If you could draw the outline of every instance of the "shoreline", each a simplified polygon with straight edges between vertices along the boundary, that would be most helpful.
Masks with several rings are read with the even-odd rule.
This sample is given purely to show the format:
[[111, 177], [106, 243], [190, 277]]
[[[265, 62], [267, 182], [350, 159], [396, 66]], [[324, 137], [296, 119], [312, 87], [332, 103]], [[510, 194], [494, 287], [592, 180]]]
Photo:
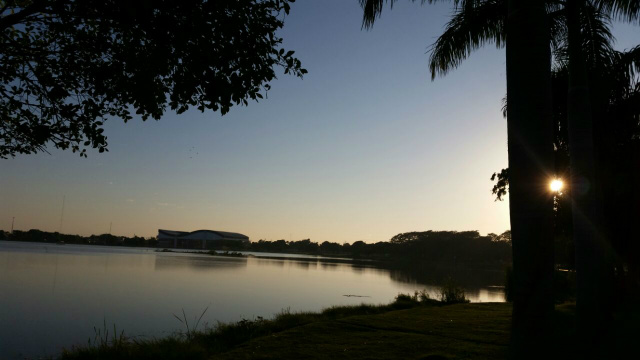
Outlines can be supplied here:
[[[412, 295], [399, 294], [393, 302], [385, 305], [369, 305], [333, 306], [318, 312], [306, 312], [292, 313], [287, 310], [283, 310], [270, 319], [259, 317], [252, 319], [245, 319], [231, 323], [218, 323], [215, 327], [198, 329], [198, 320], [194, 324], [180, 318], [185, 330], [166, 337], [150, 339], [141, 339], [129, 338], [124, 333], [110, 332], [106, 328], [88, 345], [75, 346], [62, 352], [59, 359], [129, 359], [148, 358], [171, 359], [177, 358], [202, 359], [216, 358], [220, 356], [231, 358], [236, 358], [235, 352], [242, 352], [243, 347], [254, 341], [271, 341], [290, 331], [299, 331], [310, 326], [331, 324], [342, 326], [342, 322], [348, 319], [373, 317], [401, 311], [419, 311], [423, 309], [439, 309], [449, 307], [455, 304], [468, 305], [464, 296], [456, 298], [447, 298], [449, 303], [429, 298], [426, 292], [416, 292]], [[511, 305], [502, 303], [485, 303], [481, 306], [495, 306], [509, 310]], [[267, 358], [288, 358], [286, 354], [281, 353]]]
[[[220, 323], [214, 328], [197, 330], [187, 327], [185, 331], [167, 337], [147, 340], [133, 340], [122, 336], [98, 339], [95, 343], [66, 350], [59, 356], [60, 360], [109, 359], [235, 359], [405, 359], [410, 358], [433, 359], [506, 359], [509, 348], [512, 304], [508, 303], [461, 303], [445, 304], [437, 300], [421, 298], [418, 292], [413, 295], [400, 295], [391, 304], [375, 306], [365, 305], [331, 307], [319, 312], [290, 313], [286, 310], [269, 319], [259, 318], [242, 320], [235, 323]], [[554, 320], [551, 359], [571, 359], [576, 345], [575, 303], [556, 304]], [[611, 355], [624, 354], [622, 349], [611, 348]]]
[[[9, 243], [34, 244], [45, 244], [53, 246], [63, 246], [70, 245], [74, 246], [131, 249], [144, 249], [152, 252], [181, 253], [188, 253], [202, 255], [214, 255], [208, 252], [215, 251], [217, 256], [225, 256], [218, 253], [238, 253], [244, 255], [241, 257], [253, 257], [263, 259], [305, 261], [320, 260], [324, 262], [345, 263], [364, 265], [379, 265], [378, 267], [398, 269], [398, 265], [406, 265], [402, 259], [389, 258], [385, 259], [373, 257], [350, 257], [333, 254], [319, 254], [295, 252], [285, 252], [277, 253], [270, 251], [248, 250], [227, 250], [213, 249], [209, 250], [197, 249], [136, 246], [119, 244], [115, 245], [97, 244], [64, 243], [60, 244], [54, 242], [32, 241], [1, 239], [0, 240]], [[502, 271], [509, 265], [501, 263], [497, 264], [489, 264], [482, 262], [457, 262], [453, 261], [434, 261], [424, 264], [420, 264], [420, 266], [435, 267], [456, 265], [462, 268], [472, 269], [487, 270], [491, 271], [495, 270]], [[281, 256], [256, 255], [251, 253], [263, 254], [286, 255], [288, 256]]]

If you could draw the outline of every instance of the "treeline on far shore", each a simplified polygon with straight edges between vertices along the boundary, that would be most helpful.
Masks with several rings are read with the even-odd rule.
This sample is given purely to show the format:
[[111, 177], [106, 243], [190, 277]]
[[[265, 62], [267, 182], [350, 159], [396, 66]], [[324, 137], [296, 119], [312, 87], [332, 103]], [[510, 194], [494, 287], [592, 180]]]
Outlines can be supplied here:
[[26, 231], [14, 230], [12, 233], [0, 230], [0, 240], [31, 242], [60, 243], [71, 244], [101, 245], [112, 246], [147, 247], [157, 247], [157, 239], [154, 237], [148, 237], [148, 238], [137, 236], [130, 237], [105, 234], [86, 236], [67, 234], [62, 234], [58, 232], [48, 232], [35, 229]]
[[[294, 241], [279, 240], [271, 241], [263, 240], [247, 243], [228, 241], [218, 242], [212, 249], [219, 250], [248, 251], [316, 255], [393, 261], [400, 260], [415, 263], [427, 262], [431, 263], [438, 262], [480, 263], [495, 265], [507, 265], [511, 263], [511, 238], [509, 230], [500, 235], [492, 234], [482, 236], [476, 231], [425, 231], [401, 233], [386, 241], [371, 243], [356, 241], [352, 243], [339, 243], [326, 241], [321, 243], [314, 242], [309, 239]], [[6, 232], [0, 230], [0, 239], [16, 241], [101, 245], [116, 246], [156, 247], [158, 241], [154, 238], [116, 236], [108, 234], [86, 236], [62, 234], [37, 230]]]
[[511, 260], [511, 240], [509, 230], [501, 235], [491, 234], [482, 237], [477, 231], [425, 231], [423, 232], [411, 232], [398, 234], [389, 240], [375, 243], [366, 243], [362, 241], [341, 244], [327, 241], [319, 243], [310, 240], [288, 241], [283, 240], [271, 241], [260, 240], [250, 244], [251, 251], [294, 253], [382, 260], [393, 260], [398, 259], [407, 260], [412, 263], [423, 262], [454, 262], [467, 263], [510, 264]]

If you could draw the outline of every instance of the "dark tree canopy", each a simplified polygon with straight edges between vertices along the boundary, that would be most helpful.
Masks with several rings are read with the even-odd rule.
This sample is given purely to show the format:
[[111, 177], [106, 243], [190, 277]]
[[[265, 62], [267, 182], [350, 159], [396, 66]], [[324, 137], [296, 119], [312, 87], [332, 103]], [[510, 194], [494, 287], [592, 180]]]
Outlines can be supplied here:
[[57, 148], [71, 150], [85, 156], [87, 146], [103, 152], [108, 148], [102, 125], [107, 118], [118, 117], [127, 122], [136, 114], [143, 119], [159, 119], [168, 108], [181, 114], [192, 106], [202, 111], [209, 109], [226, 114], [233, 105], [247, 105], [249, 100], [259, 100], [269, 88], [269, 82], [276, 77], [275, 68], [280, 67], [287, 73], [301, 77], [306, 71], [292, 53], [281, 47], [282, 39], [276, 33], [280, 28], [293, 0], [99, 0], [0, 0], [0, 30], [2, 34], [0, 56], [0, 158], [43, 151], [49, 142]]

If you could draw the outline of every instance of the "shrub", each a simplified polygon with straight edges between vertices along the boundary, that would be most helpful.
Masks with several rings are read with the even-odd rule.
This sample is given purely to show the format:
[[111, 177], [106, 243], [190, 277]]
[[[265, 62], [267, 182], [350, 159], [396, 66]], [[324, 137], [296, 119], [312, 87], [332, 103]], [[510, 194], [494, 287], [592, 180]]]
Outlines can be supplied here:
[[395, 299], [395, 301], [390, 305], [394, 308], [407, 308], [416, 306], [421, 305], [437, 305], [439, 302], [436, 300], [431, 298], [426, 289], [419, 291], [415, 290], [414, 294], [398, 294]]
[[464, 289], [458, 286], [450, 280], [446, 283], [440, 289], [440, 301], [445, 304], [469, 303], [470, 301], [465, 297], [465, 293]]

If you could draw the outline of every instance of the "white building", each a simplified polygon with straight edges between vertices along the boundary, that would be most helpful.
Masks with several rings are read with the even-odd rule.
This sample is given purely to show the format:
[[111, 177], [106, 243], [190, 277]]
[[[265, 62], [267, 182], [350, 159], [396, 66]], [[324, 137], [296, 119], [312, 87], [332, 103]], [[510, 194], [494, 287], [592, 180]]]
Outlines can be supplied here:
[[210, 230], [198, 230], [190, 232], [167, 230], [159, 229], [157, 237], [158, 243], [158, 247], [169, 248], [180, 248], [203, 249], [213, 248], [215, 245], [222, 246], [226, 244], [233, 244], [237, 242], [244, 243], [249, 243], [249, 237], [238, 233]]

